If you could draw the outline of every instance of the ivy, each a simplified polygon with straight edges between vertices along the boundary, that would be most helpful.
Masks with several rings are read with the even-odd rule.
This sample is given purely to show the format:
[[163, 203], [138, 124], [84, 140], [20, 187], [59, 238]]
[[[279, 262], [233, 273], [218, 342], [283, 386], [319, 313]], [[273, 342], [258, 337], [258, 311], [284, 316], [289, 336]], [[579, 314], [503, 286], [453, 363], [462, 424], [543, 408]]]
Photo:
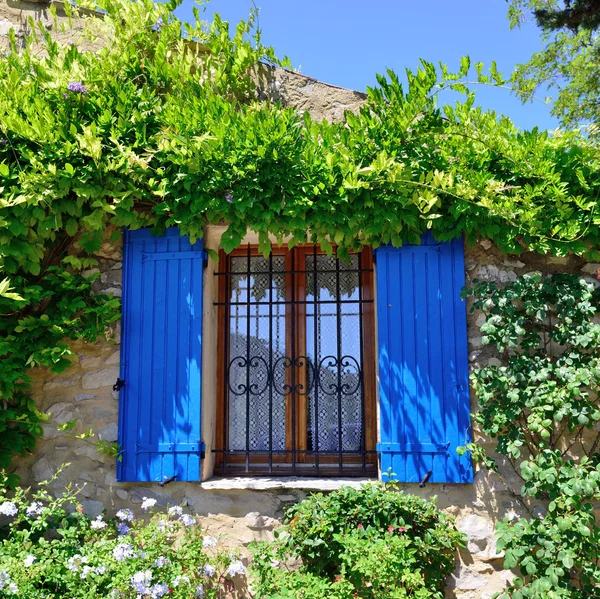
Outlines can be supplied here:
[[[472, 383], [478, 398], [479, 411], [472, 416], [483, 434], [496, 441], [495, 452], [512, 464], [522, 484], [520, 489], [507, 485], [530, 515], [513, 521], [506, 519], [497, 526], [498, 541], [497, 550], [505, 550], [505, 568], [520, 568], [521, 573], [501, 598], [599, 598], [600, 561], [599, 557], [600, 525], [594, 511], [594, 503], [600, 500], [600, 404], [598, 400], [600, 389], [600, 292], [593, 283], [570, 275], [555, 275], [545, 278], [535, 273], [526, 275], [503, 287], [476, 281], [468, 294], [474, 296], [473, 308], [482, 310], [487, 319], [481, 327], [483, 343], [494, 345], [503, 357], [503, 363], [477, 369], [472, 375]], [[496, 469], [495, 459], [486, 455], [482, 445], [469, 448], [490, 467]], [[544, 513], [529, 511], [530, 500], [542, 501]]]
[[[13, 33], [10, 51], [0, 57], [0, 279], [6, 286], [0, 296], [1, 357], [0, 396], [12, 417], [3, 419], [0, 465], [7, 466], [13, 454], [31, 450], [41, 417], [28, 395], [28, 367], [41, 366], [57, 371], [69, 366], [69, 341], [97, 339], [118, 316], [117, 300], [90, 295], [90, 283], [78, 274], [93, 258], [110, 227], [152, 227], [157, 234], [175, 225], [192, 240], [202, 237], [206, 223], [228, 223], [221, 245], [228, 252], [238, 245], [249, 227], [257, 233], [261, 252], [270, 253], [272, 235], [278, 244], [315, 241], [330, 252], [334, 243], [341, 258], [365, 245], [416, 243], [427, 228], [441, 241], [463, 234], [470, 243], [481, 235], [493, 239], [504, 252], [576, 253], [599, 258], [600, 216], [596, 212], [598, 151], [575, 132], [553, 137], [540, 131], [520, 132], [508, 119], [476, 107], [466, 84], [471, 62], [465, 57], [457, 74], [424, 61], [403, 86], [394, 72], [379, 77], [358, 114], [347, 112], [341, 123], [317, 122], [290, 106], [256, 99], [272, 65], [287, 64], [261, 43], [253, 14], [233, 30], [217, 16], [207, 24], [196, 10], [192, 23], [183, 23], [173, 14], [178, 2], [99, 0], [88, 7], [100, 11], [92, 14], [66, 2], [67, 23], [56, 20], [52, 29], [31, 22], [31, 35], [23, 49]], [[84, 38], [90, 48], [58, 42], [75, 34], [69, 27], [84, 14]], [[453, 106], [439, 106], [439, 92], [448, 87], [467, 95]], [[493, 65], [488, 76], [476, 65], [478, 81], [503, 82]]]

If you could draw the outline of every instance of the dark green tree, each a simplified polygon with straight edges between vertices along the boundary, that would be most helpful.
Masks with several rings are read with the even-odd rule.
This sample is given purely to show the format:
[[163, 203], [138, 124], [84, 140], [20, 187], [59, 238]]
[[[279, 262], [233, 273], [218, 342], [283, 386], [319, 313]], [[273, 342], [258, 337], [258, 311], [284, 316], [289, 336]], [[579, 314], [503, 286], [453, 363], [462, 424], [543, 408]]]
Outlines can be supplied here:
[[600, 119], [600, 44], [598, 33], [600, 25], [600, 0], [509, 0], [509, 19], [511, 27], [517, 27], [528, 18], [534, 18], [542, 32], [543, 46], [542, 50], [533, 54], [527, 63], [518, 65], [511, 78], [516, 92], [523, 101], [531, 100], [542, 90], [555, 92], [552, 98], [552, 114], [558, 117], [561, 125], [566, 128], [584, 126], [592, 138], [597, 138]]

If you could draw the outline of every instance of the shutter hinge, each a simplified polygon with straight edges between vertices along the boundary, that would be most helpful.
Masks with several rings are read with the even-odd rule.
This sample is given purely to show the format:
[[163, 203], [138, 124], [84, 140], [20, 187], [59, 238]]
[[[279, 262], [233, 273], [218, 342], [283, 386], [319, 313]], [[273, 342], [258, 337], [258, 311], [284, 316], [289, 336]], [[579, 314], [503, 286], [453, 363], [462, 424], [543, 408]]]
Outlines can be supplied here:
[[112, 390], [117, 392], [125, 386], [125, 380], [119, 378], [118, 377], [115, 383], [112, 388], [114, 389]]
[[432, 470], [429, 470], [425, 475], [419, 484], [420, 489], [421, 488], [424, 488], [426, 484], [430, 478], [432, 474]]

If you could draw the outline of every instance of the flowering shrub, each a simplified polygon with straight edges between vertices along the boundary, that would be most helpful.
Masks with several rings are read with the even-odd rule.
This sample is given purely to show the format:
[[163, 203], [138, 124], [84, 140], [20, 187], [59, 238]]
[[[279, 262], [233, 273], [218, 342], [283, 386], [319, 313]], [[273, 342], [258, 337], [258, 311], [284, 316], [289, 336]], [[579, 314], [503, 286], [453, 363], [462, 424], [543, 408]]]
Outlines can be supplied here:
[[[445, 578], [454, 568], [456, 547], [464, 546], [462, 534], [457, 531], [452, 518], [436, 509], [434, 502], [399, 492], [394, 483], [365, 485], [361, 489], [343, 488], [328, 495], [318, 493], [287, 510], [282, 530], [277, 531], [275, 543], [258, 542], [252, 547], [254, 555], [253, 567], [259, 597], [283, 599], [301, 596], [306, 599], [394, 598], [411, 597], [422, 599], [442, 599]], [[299, 568], [291, 569], [284, 567], [298, 557], [302, 564]]]
[[219, 550], [217, 539], [203, 534], [193, 515], [186, 513], [181, 506], [172, 506], [164, 513], [154, 511], [157, 500], [145, 497], [141, 507], [150, 514], [148, 521], [136, 520], [131, 509], [121, 509], [113, 520], [102, 516], [91, 518], [85, 515], [72, 488], [67, 488], [62, 497], [55, 499], [46, 491], [47, 483], [42, 483], [40, 490], [33, 493], [19, 488], [10, 499], [0, 487], [0, 597], [23, 597], [29, 599], [52, 599], [56, 598], [85, 599], [100, 597], [112, 599], [158, 599], [164, 596], [182, 599], [203, 597], [209, 599], [222, 597], [233, 586], [231, 578], [244, 573], [245, 569], [237, 555]]

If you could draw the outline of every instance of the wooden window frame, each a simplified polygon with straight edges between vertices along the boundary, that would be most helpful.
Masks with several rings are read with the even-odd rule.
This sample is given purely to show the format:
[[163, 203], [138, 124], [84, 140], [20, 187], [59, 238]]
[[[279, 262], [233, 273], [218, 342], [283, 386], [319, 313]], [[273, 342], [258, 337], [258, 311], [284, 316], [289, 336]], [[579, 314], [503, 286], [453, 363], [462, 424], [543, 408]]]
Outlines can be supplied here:
[[[339, 466], [353, 464], [357, 466], [355, 475], [377, 475], [376, 441], [377, 437], [376, 363], [375, 317], [373, 256], [371, 248], [365, 248], [359, 253], [361, 258], [359, 263], [362, 294], [362, 353], [364, 436], [365, 446], [362, 455], [358, 452], [344, 455], [318, 456], [315, 470], [299, 468], [302, 464], [315, 465], [315, 457], [307, 449], [307, 412], [306, 396], [299, 395], [292, 399], [292, 394], [286, 398], [286, 453], [272, 455], [271, 459], [276, 468], [263, 473], [271, 475], [330, 476], [341, 474]], [[257, 245], [250, 244], [237, 248], [227, 255], [223, 250], [219, 251], [218, 273], [222, 275], [218, 277], [218, 307], [216, 444], [215, 472], [224, 475], [264, 474], [255, 466], [269, 462], [269, 452], [251, 452], [249, 456], [229, 452], [226, 421], [227, 387], [225, 383], [226, 365], [224, 357], [226, 338], [229, 334], [228, 317], [228, 299], [232, 257], [248, 256], [248, 250], [251, 257], [260, 256]], [[315, 253], [314, 244], [304, 244], [289, 251], [287, 247], [273, 248], [273, 255], [285, 257], [285, 279], [286, 301], [296, 302], [305, 300], [306, 278], [305, 266], [306, 257]], [[286, 350], [294, 347], [293, 355], [306, 356], [306, 303], [286, 304]], [[296, 385], [306, 381], [306, 370], [296, 365], [286, 374], [286, 384], [292, 384], [288, 377], [294, 377]], [[291, 319], [295, 319], [295, 342], [292, 341]], [[327, 254], [317, 246], [317, 255]], [[350, 476], [354, 474], [344, 470], [343, 475]], [[292, 418], [292, 404], [296, 412]], [[249, 472], [248, 464], [254, 466]]]

